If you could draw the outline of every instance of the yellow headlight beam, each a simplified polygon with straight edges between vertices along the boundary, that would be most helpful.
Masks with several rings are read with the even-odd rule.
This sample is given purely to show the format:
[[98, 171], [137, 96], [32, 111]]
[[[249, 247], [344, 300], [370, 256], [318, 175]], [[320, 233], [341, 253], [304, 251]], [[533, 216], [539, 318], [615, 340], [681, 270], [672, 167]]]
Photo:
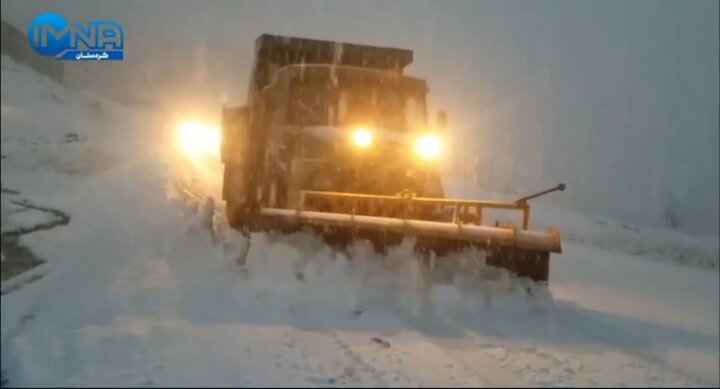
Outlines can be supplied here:
[[214, 156], [219, 154], [220, 142], [220, 132], [219, 128], [196, 121], [186, 121], [180, 123], [176, 129], [176, 139], [179, 150], [184, 154], [190, 157], [196, 158], [205, 155]]
[[416, 142], [415, 148], [417, 153], [422, 159], [431, 160], [437, 159], [440, 155], [442, 151], [442, 139], [440, 135], [436, 134], [424, 134], [419, 137]]
[[373, 134], [369, 129], [363, 128], [359, 128], [354, 130], [352, 136], [353, 142], [357, 147], [361, 148], [365, 148], [369, 147], [372, 143], [373, 139]]

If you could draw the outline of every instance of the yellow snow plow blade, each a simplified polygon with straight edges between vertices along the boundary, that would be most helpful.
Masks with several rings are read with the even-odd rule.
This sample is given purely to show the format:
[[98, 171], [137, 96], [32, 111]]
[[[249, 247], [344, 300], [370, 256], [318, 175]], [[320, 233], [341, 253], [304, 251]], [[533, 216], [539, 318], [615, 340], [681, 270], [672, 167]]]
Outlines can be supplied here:
[[[561, 253], [560, 231], [553, 227], [548, 230], [528, 230], [530, 209], [526, 198], [513, 202], [504, 202], [415, 197], [406, 193], [394, 196], [315, 191], [301, 191], [298, 207], [294, 209], [263, 208], [259, 211], [263, 217], [282, 219], [293, 224], [368, 229], [402, 234], [433, 237], [481, 243], [486, 246], [496, 246], [538, 251]], [[521, 211], [523, 215], [522, 228], [517, 228], [511, 225], [506, 227], [482, 225], [482, 214], [484, 209], [500, 209]], [[428, 215], [422, 211], [443, 209], [452, 211], [450, 221], [424, 220], [412, 216]], [[318, 204], [318, 200], [324, 204], [324, 210], [320, 211], [308, 204]]]

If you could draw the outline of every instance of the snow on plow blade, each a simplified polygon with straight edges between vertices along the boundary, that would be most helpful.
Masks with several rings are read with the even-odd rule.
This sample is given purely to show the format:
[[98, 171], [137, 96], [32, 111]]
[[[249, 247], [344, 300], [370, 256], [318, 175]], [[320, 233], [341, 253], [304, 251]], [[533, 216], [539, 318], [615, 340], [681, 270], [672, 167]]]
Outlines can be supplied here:
[[561, 253], [561, 248], [559, 232], [556, 228], [551, 228], [547, 231], [520, 230], [510, 227], [506, 228], [457, 223], [394, 218], [312, 211], [300, 211], [288, 209], [262, 208], [261, 215], [268, 217], [276, 217], [295, 221], [296, 223], [320, 226], [355, 227], [383, 230], [411, 235], [434, 236], [452, 239], [480, 242], [489, 242], [496, 245], [549, 252]]
[[[397, 195], [382, 195], [316, 191], [301, 191], [297, 209], [262, 208], [260, 212], [263, 217], [280, 219], [293, 224], [366, 229], [390, 232], [406, 235], [425, 236], [480, 243], [488, 247], [503, 247], [549, 253], [561, 253], [560, 232], [554, 227], [544, 231], [529, 230], [530, 207], [527, 201], [554, 191], [566, 189], [563, 183], [553, 188], [510, 202], [417, 197], [410, 193], [401, 193]], [[482, 225], [482, 217], [484, 209], [497, 209], [522, 211], [522, 226], [518, 229], [512, 225], [506, 227]], [[452, 210], [452, 221], [428, 220], [428, 210], [436, 210], [444, 208]], [[308, 203], [320, 200], [326, 208], [319, 210]]]

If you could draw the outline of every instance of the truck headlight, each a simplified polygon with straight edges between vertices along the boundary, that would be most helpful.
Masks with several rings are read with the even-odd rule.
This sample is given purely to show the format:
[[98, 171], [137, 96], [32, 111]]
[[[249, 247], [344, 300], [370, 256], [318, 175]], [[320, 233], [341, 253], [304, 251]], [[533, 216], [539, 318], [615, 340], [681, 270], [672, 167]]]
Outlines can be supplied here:
[[357, 147], [361, 148], [365, 148], [369, 147], [372, 143], [373, 139], [373, 133], [369, 129], [363, 128], [359, 128], [354, 130], [352, 136], [353, 142]]
[[204, 156], [217, 156], [219, 153], [221, 141], [220, 129], [213, 125], [197, 121], [185, 121], [178, 124], [176, 128], [176, 139], [178, 147], [186, 156], [196, 158]]
[[437, 134], [424, 134], [419, 137], [416, 141], [415, 148], [417, 154], [422, 158], [427, 160], [431, 160], [436, 159], [440, 156], [442, 149], [442, 138]]

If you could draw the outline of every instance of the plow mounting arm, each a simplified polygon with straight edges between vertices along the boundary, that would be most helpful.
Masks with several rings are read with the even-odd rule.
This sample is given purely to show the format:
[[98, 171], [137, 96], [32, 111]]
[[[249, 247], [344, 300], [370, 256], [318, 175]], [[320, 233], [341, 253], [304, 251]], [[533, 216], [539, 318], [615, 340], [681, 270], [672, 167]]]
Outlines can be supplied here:
[[565, 183], [561, 183], [556, 186], [552, 188], [535, 193], [516, 200], [515, 203], [521, 206], [526, 204], [528, 200], [530, 200], [550, 193], [556, 191], [564, 191], [566, 187]]

